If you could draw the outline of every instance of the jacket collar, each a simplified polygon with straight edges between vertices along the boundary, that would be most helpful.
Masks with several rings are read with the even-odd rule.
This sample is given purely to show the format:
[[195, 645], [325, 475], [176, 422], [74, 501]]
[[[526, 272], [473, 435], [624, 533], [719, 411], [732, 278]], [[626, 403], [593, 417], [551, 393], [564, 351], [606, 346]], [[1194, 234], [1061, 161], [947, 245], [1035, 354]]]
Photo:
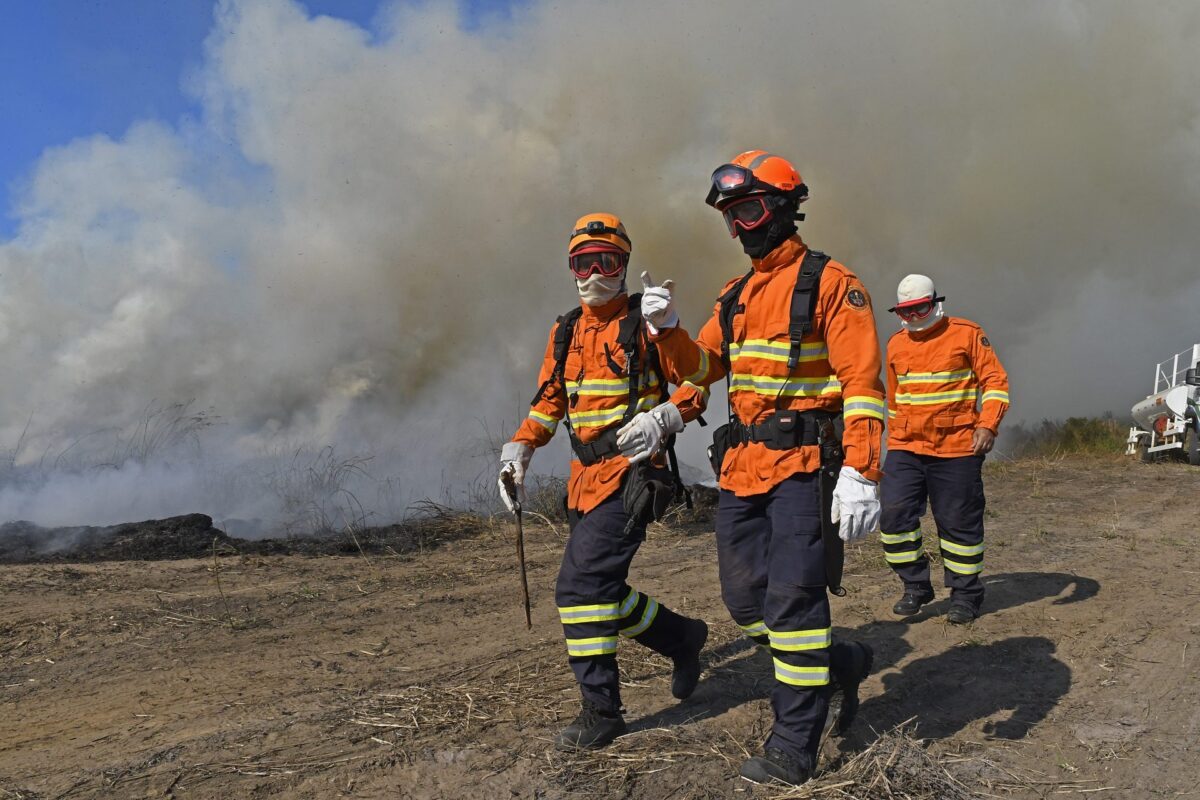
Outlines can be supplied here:
[[801, 259], [807, 247], [798, 234], [794, 234], [761, 259], [752, 259], [752, 264], [755, 271], [762, 273], [772, 272], [788, 265], [792, 264]]
[[919, 331], [913, 331], [904, 329], [908, 336], [915, 341], [923, 341], [939, 334], [947, 327], [950, 317], [944, 316], [929, 328]]
[[581, 301], [582, 317], [590, 322], [605, 322], [610, 320], [627, 307], [628, 303], [628, 296], [627, 292], [621, 292], [611, 300], [599, 306], [591, 306]]

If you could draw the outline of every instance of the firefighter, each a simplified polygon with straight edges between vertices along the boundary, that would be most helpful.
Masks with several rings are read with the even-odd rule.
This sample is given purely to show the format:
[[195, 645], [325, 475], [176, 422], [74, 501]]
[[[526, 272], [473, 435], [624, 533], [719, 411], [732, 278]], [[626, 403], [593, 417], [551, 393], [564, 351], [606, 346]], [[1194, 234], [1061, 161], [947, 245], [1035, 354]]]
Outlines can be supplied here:
[[947, 619], [954, 624], [968, 624], [979, 615], [984, 596], [982, 580], [984, 495], [981, 468], [1009, 405], [1008, 378], [985, 332], [973, 321], [944, 315], [943, 301], [929, 276], [912, 274], [900, 281], [894, 308], [902, 328], [887, 343], [887, 364], [889, 433], [882, 491], [881, 537], [886, 559], [904, 583], [904, 593], [892, 610], [900, 617], [912, 616], [934, 598], [929, 562], [924, 552], [920, 521], [928, 498], [936, 524], [946, 586], [951, 591]]
[[711, 453], [720, 488], [716, 533], [722, 597], [732, 617], [746, 635], [772, 652], [776, 680], [771, 694], [775, 720], [762, 755], [747, 760], [740, 775], [755, 782], [804, 783], [814, 773], [820, 739], [829, 711], [831, 676], [843, 695], [835, 733], [843, 733], [858, 709], [857, 687], [869, 671], [873, 654], [866, 644], [832, 641], [827, 585], [840, 592], [842, 544], [876, 529], [879, 513], [877, 486], [884, 414], [879, 348], [868, 292], [847, 267], [808, 247], [797, 233], [798, 206], [808, 198], [807, 188], [791, 162], [756, 149], [740, 155], [714, 172], [707, 202], [722, 213], [730, 236], [738, 238], [752, 265], [746, 274], [728, 282], [695, 342], [680, 326], [669, 288], [646, 287], [642, 310], [664, 364], [696, 385], [707, 386], [724, 376], [728, 379], [729, 424], [717, 429]]
[[[549, 443], [561, 421], [566, 423], [574, 455], [570, 467], [567, 502], [570, 531], [554, 591], [570, 664], [581, 691], [581, 712], [554, 740], [561, 749], [602, 747], [625, 732], [616, 655], [618, 636], [628, 637], [673, 660], [672, 695], [681, 700], [691, 695], [701, 675], [699, 657], [709, 630], [703, 621], [684, 617], [626, 583], [630, 564], [644, 538], [646, 525], [673, 496], [678, 476], [671, 447], [674, 435], [703, 411], [707, 391], [659, 365], [641, 320], [639, 295], [627, 296], [625, 280], [632, 245], [623, 223], [613, 214], [597, 213], [579, 218], [570, 236], [568, 259], [581, 304], [560, 318], [551, 331], [539, 377], [541, 385], [526, 418], [501, 453], [501, 495], [511, 512], [514, 506], [505, 489], [506, 477], [523, 493], [524, 477], [534, 449]], [[666, 467], [665, 452], [670, 451], [674, 476]], [[668, 400], [667, 382], [678, 386]]]

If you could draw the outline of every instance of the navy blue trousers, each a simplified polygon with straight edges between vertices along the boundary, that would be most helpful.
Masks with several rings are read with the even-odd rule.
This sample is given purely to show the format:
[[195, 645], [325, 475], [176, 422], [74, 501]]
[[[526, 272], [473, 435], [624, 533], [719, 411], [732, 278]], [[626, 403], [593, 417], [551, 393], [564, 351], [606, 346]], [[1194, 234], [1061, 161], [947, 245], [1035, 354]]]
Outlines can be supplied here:
[[980, 576], [983, 568], [985, 499], [981, 471], [985, 456], [939, 457], [922, 455], [894, 449], [887, 454], [881, 488], [881, 537], [886, 559], [908, 588], [930, 588], [930, 563], [924, 551], [920, 522], [928, 499], [936, 525], [945, 576], [945, 586], [951, 590], [952, 599], [968, 603], [978, 610], [983, 601], [984, 589]]
[[569, 661], [584, 698], [606, 712], [619, 712], [621, 708], [619, 673], [616, 655], [618, 637], [631, 638], [665, 656], [674, 657], [682, 650], [685, 618], [668, 609], [653, 598], [630, 587], [627, 582], [630, 564], [645, 536], [645, 527], [637, 527], [626, 533], [628, 519], [619, 490], [591, 511], [581, 516], [571, 512], [571, 532], [565, 548], [556, 586], [556, 601], [566, 640]]
[[743, 498], [724, 490], [720, 491], [716, 529], [722, 597], [733, 619], [746, 634], [762, 645], [769, 645], [773, 658], [776, 680], [771, 697], [775, 720], [767, 744], [795, 753], [806, 752], [815, 756], [828, 711], [831, 662], [831, 625], [821, 533], [822, 504], [817, 474], [794, 475], [763, 494]]

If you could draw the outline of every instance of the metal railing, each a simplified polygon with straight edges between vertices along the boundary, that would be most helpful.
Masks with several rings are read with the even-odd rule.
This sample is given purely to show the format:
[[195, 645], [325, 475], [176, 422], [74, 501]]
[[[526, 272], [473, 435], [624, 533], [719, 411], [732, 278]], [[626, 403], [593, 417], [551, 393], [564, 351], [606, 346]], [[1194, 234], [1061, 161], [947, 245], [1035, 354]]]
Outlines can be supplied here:
[[1154, 394], [1174, 387], [1184, 382], [1184, 377], [1187, 370], [1196, 366], [1200, 359], [1200, 342], [1188, 349], [1176, 354], [1171, 358], [1159, 363], [1156, 367], [1156, 372]]

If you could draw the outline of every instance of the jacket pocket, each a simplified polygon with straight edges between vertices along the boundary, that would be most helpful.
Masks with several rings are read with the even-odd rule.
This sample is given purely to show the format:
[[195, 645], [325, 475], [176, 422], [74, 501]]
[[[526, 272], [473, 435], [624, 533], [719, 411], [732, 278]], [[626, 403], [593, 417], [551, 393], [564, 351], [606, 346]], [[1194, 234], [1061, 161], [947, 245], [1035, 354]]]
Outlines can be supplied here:
[[940, 431], [947, 431], [964, 428], [973, 428], [976, 424], [977, 416], [974, 412], [964, 413], [955, 413], [947, 412], [936, 416], [933, 421], [934, 427]]

